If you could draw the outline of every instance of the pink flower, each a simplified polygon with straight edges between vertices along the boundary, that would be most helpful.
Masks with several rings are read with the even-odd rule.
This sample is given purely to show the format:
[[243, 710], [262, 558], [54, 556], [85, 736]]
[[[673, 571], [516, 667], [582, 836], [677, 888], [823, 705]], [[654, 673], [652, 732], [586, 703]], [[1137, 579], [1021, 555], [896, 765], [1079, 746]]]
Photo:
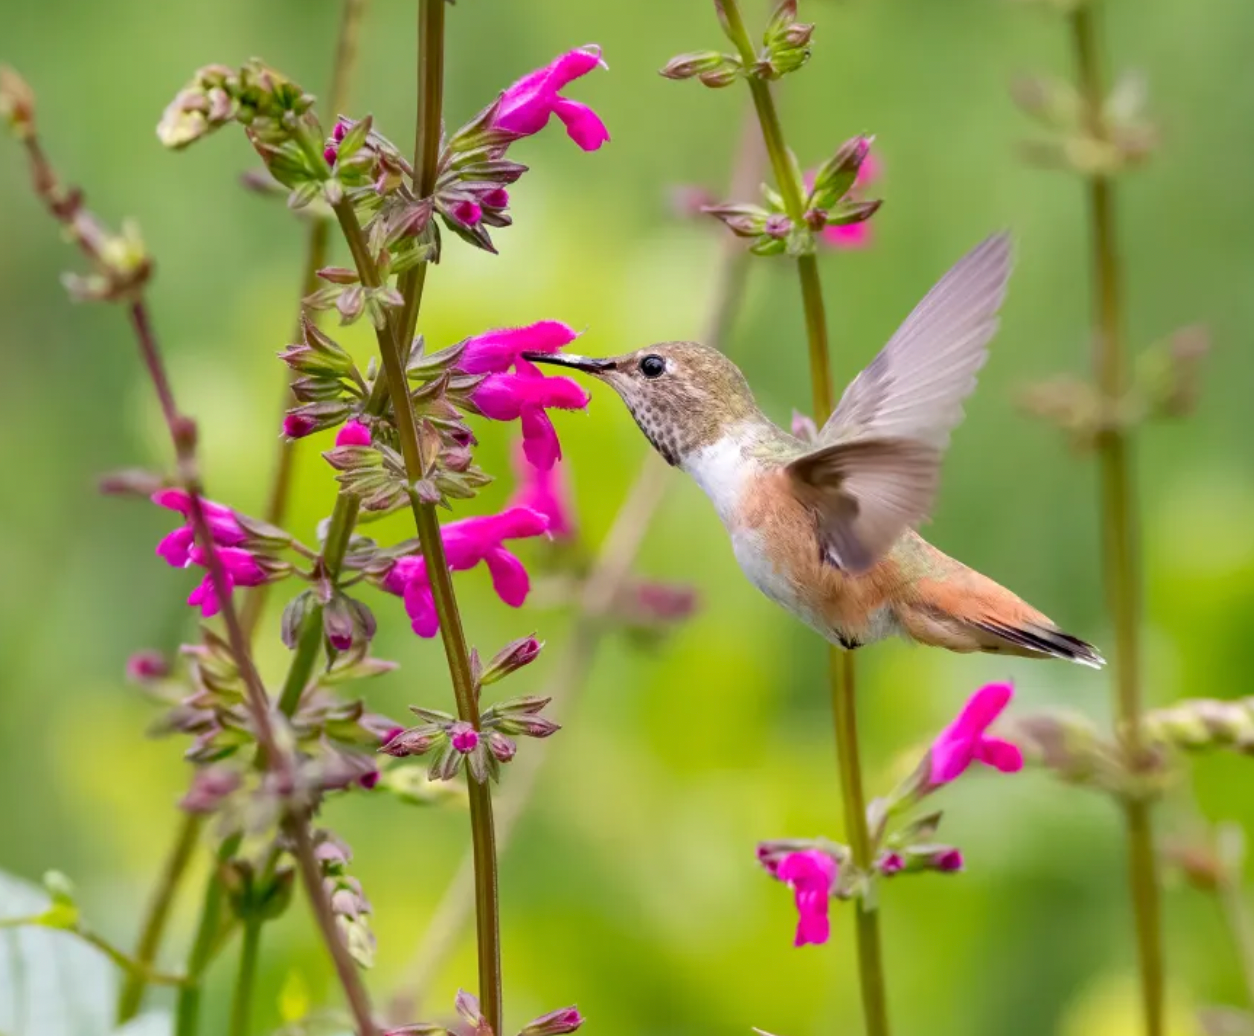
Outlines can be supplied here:
[[[256, 586], [266, 581], [267, 575], [258, 563], [252, 553], [244, 549], [229, 547], [218, 547], [215, 552], [222, 566], [225, 585], [223, 589], [225, 596], [229, 596], [235, 586]], [[207, 572], [201, 583], [189, 596], [187, 603], [194, 607], [199, 606], [203, 617], [210, 618], [220, 611], [223, 595], [215, 592], [213, 574]], [[194, 545], [190, 551], [190, 560], [207, 568], [207, 559], [202, 549]]]
[[[174, 567], [188, 567], [195, 536], [191, 521], [192, 512], [190, 495], [184, 489], [170, 488], [155, 492], [150, 499], [159, 506], [178, 512], [186, 519], [185, 524], [162, 539], [156, 549], [156, 553]], [[200, 502], [211, 536], [216, 544], [227, 547], [236, 547], [246, 539], [247, 535], [230, 508], [202, 498]]]
[[577, 1007], [571, 1006], [554, 1011], [532, 1020], [520, 1031], [519, 1036], [562, 1036], [574, 1032], [582, 1026], [584, 1020]]
[[512, 460], [517, 482], [517, 487], [510, 501], [511, 506], [520, 506], [539, 512], [549, 520], [548, 531], [551, 536], [558, 539], [568, 538], [574, 533], [575, 524], [568, 488], [561, 469], [556, 465], [547, 469], [538, 468], [526, 457], [524, 440], [518, 440], [512, 452]]
[[610, 138], [605, 125], [592, 109], [581, 103], [562, 97], [559, 91], [573, 81], [585, 75], [602, 63], [600, 46], [590, 45], [561, 55], [548, 65], [527, 75], [505, 90], [501, 97], [492, 128], [520, 137], [533, 135], [543, 129], [552, 114], [556, 114], [565, 125], [570, 138], [585, 151], [595, 151]]
[[[444, 524], [441, 531], [450, 571], [463, 571], [473, 568], [481, 562], [487, 565], [497, 595], [509, 606], [520, 607], [525, 600], [530, 588], [528, 575], [520, 560], [500, 545], [506, 540], [538, 536], [547, 532], [548, 520], [541, 513], [522, 507], [511, 507], [497, 515], [468, 518]], [[438, 630], [438, 621], [424, 559], [420, 555], [399, 558], [382, 580], [383, 589], [402, 597], [414, 632], [423, 637], [433, 637]]]
[[165, 658], [160, 652], [153, 650], [142, 650], [130, 656], [126, 663], [125, 671], [127, 679], [135, 683], [141, 684], [162, 679], [168, 675], [169, 667]]
[[884, 876], [892, 876], [903, 871], [906, 865], [905, 860], [899, 852], [889, 851], [882, 854], [875, 862], [875, 869]]
[[828, 913], [829, 897], [837, 875], [837, 864], [829, 855], [816, 849], [788, 853], [778, 863], [774, 872], [776, 877], [793, 888], [796, 907], [799, 916], [794, 945], [823, 944], [828, 940], [830, 932]]
[[933, 865], [942, 872], [956, 872], [963, 869], [964, 861], [960, 850], [953, 848], [943, 850], [937, 854], [933, 861]]
[[578, 338], [578, 333], [562, 322], [546, 320], [519, 327], [490, 330], [469, 339], [457, 364], [457, 369], [467, 374], [505, 373], [512, 367], [519, 372], [540, 375], [540, 370], [520, 356], [524, 352], [555, 353]]
[[471, 399], [485, 417], [500, 421], [520, 420], [525, 456], [536, 468], [550, 470], [562, 455], [556, 431], [547, 413], [548, 409], [584, 409], [591, 397], [579, 384], [566, 377], [540, 377], [527, 374], [492, 374], [472, 394]]
[[297, 439], [309, 435], [317, 429], [318, 425], [316, 421], [307, 415], [295, 413], [285, 414], [282, 427], [284, 436], [289, 439]]
[[346, 446], [367, 446], [371, 444], [371, 433], [368, 427], [355, 419], [345, 423], [337, 433], [335, 440], [335, 446], [339, 447]]
[[[825, 243], [838, 249], [848, 250], [864, 248], [871, 242], [871, 224], [869, 219], [858, 223], [842, 226], [826, 226], [819, 233], [820, 239]], [[880, 174], [879, 162], [873, 154], [868, 154], [859, 168], [853, 187], [854, 191], [867, 186], [876, 180]]]
[[451, 743], [454, 749], [463, 754], [467, 754], [475, 750], [479, 743], [480, 738], [479, 734], [470, 723], [460, 721], [453, 724], [449, 729]]
[[956, 779], [976, 760], [1006, 773], [1019, 771], [1023, 765], [1022, 753], [1017, 746], [1007, 741], [986, 735], [986, 731], [1010, 702], [1013, 692], [1011, 683], [985, 685], [972, 695], [956, 719], [939, 734], [931, 747], [930, 786], [936, 787]]
[[481, 221], [483, 214], [481, 206], [472, 200], [462, 200], [453, 204], [450, 210], [451, 217], [461, 223], [468, 226], [474, 226]]

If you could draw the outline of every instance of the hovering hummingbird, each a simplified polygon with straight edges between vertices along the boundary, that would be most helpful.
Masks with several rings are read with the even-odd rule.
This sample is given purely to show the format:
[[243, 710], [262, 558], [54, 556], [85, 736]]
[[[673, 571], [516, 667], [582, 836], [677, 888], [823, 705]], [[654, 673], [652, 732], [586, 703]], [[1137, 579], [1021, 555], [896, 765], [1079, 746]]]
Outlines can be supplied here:
[[830, 641], [849, 650], [893, 635], [959, 652], [977, 651], [1065, 659], [1097, 668], [1105, 662], [1092, 646], [1060, 630], [1051, 620], [1005, 588], [933, 547], [913, 530], [929, 516], [938, 485], [942, 456], [995, 333], [1011, 267], [1010, 238], [1003, 233], [985, 240], [961, 259], [928, 293], [869, 366], [852, 381], [814, 442], [804, 442], [778, 427], [762, 414], [741, 371], [717, 350], [695, 342], [667, 342], [604, 360], [563, 354], [525, 354], [530, 361], [568, 367], [591, 374], [615, 389], [648, 439], [668, 463], [689, 473], [710, 499], [730, 535], [736, 559], [753, 585]]

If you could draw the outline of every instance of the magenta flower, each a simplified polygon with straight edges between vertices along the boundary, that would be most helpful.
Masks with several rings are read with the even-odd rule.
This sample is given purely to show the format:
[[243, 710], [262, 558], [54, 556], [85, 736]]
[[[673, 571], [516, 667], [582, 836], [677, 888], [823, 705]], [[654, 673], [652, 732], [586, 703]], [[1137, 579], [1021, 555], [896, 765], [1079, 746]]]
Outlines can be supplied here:
[[960, 850], [953, 848], [947, 848], [938, 853], [933, 860], [933, 865], [942, 872], [956, 872], [962, 870], [964, 866], [964, 861]]
[[467, 754], [475, 750], [479, 743], [480, 735], [470, 723], [462, 721], [457, 721], [449, 729], [450, 738], [452, 746], [455, 750], [463, 754]]
[[561, 55], [548, 65], [527, 75], [505, 90], [501, 97], [492, 128], [504, 131], [518, 138], [535, 134], [545, 127], [550, 116], [555, 114], [565, 124], [569, 137], [585, 151], [595, 151], [610, 138], [603, 122], [592, 109], [583, 104], [561, 96], [559, 91], [603, 63], [600, 46], [590, 45]]
[[1008, 683], [986, 685], [973, 694], [955, 720], [940, 733], [932, 744], [929, 783], [931, 787], [943, 785], [957, 778], [976, 760], [1005, 773], [1018, 772], [1023, 766], [1022, 752], [1014, 743], [986, 735], [986, 731], [995, 721], [1011, 700], [1014, 688]]
[[318, 425], [317, 421], [308, 415], [295, 413], [289, 413], [284, 416], [282, 428], [284, 436], [289, 439], [297, 439], [308, 435], [317, 430]]
[[[178, 512], [186, 519], [185, 524], [162, 539], [155, 550], [172, 567], [187, 567], [191, 560], [190, 553], [194, 543], [195, 536], [191, 521], [192, 512], [190, 495], [184, 489], [170, 488], [158, 491], [149, 498], [159, 506]], [[226, 547], [236, 547], [246, 539], [247, 535], [230, 508], [202, 498], [200, 502], [211, 536], [216, 544]]]
[[881, 875], [888, 877], [899, 873], [905, 869], [906, 863], [902, 855], [895, 851], [889, 851], [881, 854], [875, 862], [875, 868]]
[[562, 456], [556, 431], [547, 413], [548, 409], [584, 409], [590, 400], [590, 395], [577, 383], [566, 377], [540, 377], [527, 374], [492, 374], [473, 391], [471, 400], [487, 418], [500, 421], [520, 420], [525, 456], [536, 468], [549, 470]]
[[[826, 226], [819, 233], [819, 238], [826, 244], [838, 249], [849, 250], [865, 248], [871, 241], [871, 220], [863, 220], [862, 222], [840, 226]], [[858, 170], [852, 190], [856, 191], [869, 185], [879, 177], [880, 173], [879, 163], [873, 154], [867, 154]]]
[[125, 670], [127, 679], [135, 683], [142, 684], [162, 679], [169, 674], [169, 666], [164, 656], [161, 652], [153, 650], [142, 650], [131, 655], [126, 662]]
[[369, 446], [372, 440], [369, 428], [358, 420], [354, 419], [345, 423], [338, 431], [335, 440], [335, 447], [352, 446]]
[[[208, 618], [218, 614], [225, 595], [228, 598], [235, 586], [255, 586], [265, 582], [268, 576], [250, 551], [232, 547], [218, 547], [215, 552], [222, 566], [225, 585], [222, 593], [215, 593], [213, 575], [207, 572], [201, 583], [192, 592], [186, 603], [194, 607], [199, 606], [203, 617]], [[194, 545], [189, 552], [191, 561], [207, 568], [207, 559], [202, 549]]]
[[774, 875], [794, 890], [796, 908], [799, 916], [794, 945], [798, 947], [809, 944], [822, 945], [829, 939], [830, 929], [828, 914], [829, 898], [837, 876], [837, 864], [828, 854], [816, 849], [787, 853], [774, 868]]
[[453, 219], [467, 226], [474, 226], [482, 220], [483, 210], [479, 204], [472, 200], [460, 200], [453, 204], [449, 212]]
[[526, 457], [524, 440], [518, 440], [512, 452], [512, 460], [517, 482], [515, 491], [510, 501], [511, 506], [525, 507], [538, 512], [548, 519], [548, 532], [554, 539], [566, 539], [573, 535], [575, 528], [574, 514], [571, 506], [569, 490], [561, 468], [555, 465], [547, 469], [538, 468]]
[[[495, 591], [502, 601], [513, 607], [521, 607], [530, 589], [529, 577], [521, 561], [501, 545], [505, 540], [532, 537], [545, 534], [549, 522], [541, 513], [522, 507], [511, 507], [497, 515], [474, 517], [448, 523], [440, 529], [450, 571], [465, 571], [483, 562], [488, 567]], [[438, 621], [424, 560], [420, 555], [399, 558], [383, 578], [382, 589], [402, 597], [414, 632], [421, 637], [433, 637], [438, 630]]]
[[513, 368], [518, 372], [540, 376], [541, 371], [520, 355], [524, 352], [555, 353], [578, 338], [578, 333], [560, 321], [546, 320], [519, 327], [490, 330], [468, 339], [456, 368], [467, 375], [504, 373]]

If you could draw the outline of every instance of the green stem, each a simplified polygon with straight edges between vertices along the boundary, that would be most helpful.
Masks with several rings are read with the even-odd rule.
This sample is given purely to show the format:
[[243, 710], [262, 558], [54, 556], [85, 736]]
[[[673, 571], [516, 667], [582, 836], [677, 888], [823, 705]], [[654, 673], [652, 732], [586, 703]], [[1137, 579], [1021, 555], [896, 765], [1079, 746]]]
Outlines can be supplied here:
[[223, 887], [218, 869], [236, 853], [242, 837], [234, 835], [225, 840], [219, 848], [214, 869], [207, 880], [200, 916], [186, 968], [186, 984], [180, 990], [176, 1004], [175, 1036], [194, 1036], [198, 1033], [203, 974], [213, 957], [222, 921]]
[[148, 984], [183, 986], [187, 981], [183, 976], [165, 973], [154, 969], [149, 965], [132, 957], [100, 935], [80, 924], [70, 927], [48, 924], [43, 914], [0, 919], [0, 930], [33, 927], [62, 931], [74, 936], [98, 950], [120, 969], [129, 976], [139, 976]]
[[[1140, 584], [1137, 557], [1139, 534], [1131, 466], [1131, 444], [1125, 430], [1111, 423], [1101, 434], [1098, 444], [1101, 485], [1104, 584], [1116, 638], [1113, 664], [1119, 732], [1125, 751], [1135, 767], [1143, 764], [1146, 755], [1141, 726], [1139, 622]], [[1087, 185], [1097, 330], [1093, 359], [1097, 383], [1109, 410], [1115, 410], [1126, 393], [1128, 381], [1120, 267], [1116, 239], [1113, 184], [1107, 176], [1090, 176]], [[1158, 869], [1149, 804], [1139, 799], [1123, 803], [1129, 847], [1129, 874], [1135, 918], [1146, 1036], [1162, 1036], [1165, 1024], [1165, 982]], [[1070, 17], [1073, 49], [1089, 132], [1100, 139], [1106, 135], [1101, 113], [1104, 91], [1093, 4], [1080, 4]]]
[[[360, 31], [368, 0], [343, 0], [326, 111], [334, 117], [347, 107], [350, 87], [359, 47]], [[273, 479], [264, 514], [265, 522], [283, 527], [290, 492], [294, 451], [294, 444], [280, 437]], [[320, 286], [317, 271], [326, 265], [330, 233], [330, 220], [318, 219], [310, 226], [301, 281], [300, 311], [304, 309], [303, 300]], [[270, 584], [263, 583], [250, 592], [242, 612], [242, 625], [251, 640], [262, 615]], [[290, 387], [284, 386], [281, 411], [286, 411], [292, 400]], [[295, 333], [300, 334], [299, 313]]]
[[119, 1026], [138, 1015], [148, 981], [145, 974], [154, 964], [177, 891], [184, 876], [203, 827], [203, 817], [191, 814], [184, 814], [177, 838], [162, 869], [161, 878], [151, 897], [141, 928], [141, 932], [135, 951], [135, 960], [142, 967], [128, 973], [119, 995], [116, 1013], [116, 1020]]
[[291, 841], [298, 870], [323, 940], [330, 954], [356, 1024], [358, 1036], [375, 1036], [378, 1030], [373, 1021], [370, 1003], [360, 972], [340, 934], [324, 887], [322, 873], [316, 858], [309, 830], [308, 817], [291, 815], [284, 825]]
[[239, 964], [232, 1008], [230, 1036], [249, 1036], [259, 948], [263, 922], [258, 918], [250, 918], [245, 922]]
[[[857, 738], [854, 658], [850, 653], [829, 649], [829, 672], [846, 829], [857, 870], [869, 880], [872, 873], [872, 849], [867, 823]], [[832, 411], [834, 403], [825, 307], [816, 256], [803, 254], [797, 261], [807, 333], [814, 420], [821, 426]], [[855, 926], [864, 1017], [868, 1036], [887, 1036], [889, 1029], [878, 913], [864, 897], [858, 897]], [[802, 185], [787, 147], [769, 83], [750, 75], [748, 81], [765, 144], [787, 214], [797, 225], [803, 221], [805, 202]], [[728, 34], [748, 69], [757, 58], [737, 0], [719, 0]]]
[[[499, 931], [499, 898], [492, 802], [488, 786], [468, 780], [475, 881], [479, 968], [479, 997], [484, 1015], [495, 1033], [501, 1031], [501, 977]], [[467, 645], [435, 509], [412, 498], [412, 509], [434, 601], [460, 719], [480, 728], [478, 704], [469, 666]], [[424, 465], [396, 327], [391, 321], [386, 328], [377, 329], [377, 339], [408, 478], [415, 482], [424, 476]], [[363, 284], [369, 288], [381, 285], [381, 278], [351, 203], [344, 199], [334, 207]]]

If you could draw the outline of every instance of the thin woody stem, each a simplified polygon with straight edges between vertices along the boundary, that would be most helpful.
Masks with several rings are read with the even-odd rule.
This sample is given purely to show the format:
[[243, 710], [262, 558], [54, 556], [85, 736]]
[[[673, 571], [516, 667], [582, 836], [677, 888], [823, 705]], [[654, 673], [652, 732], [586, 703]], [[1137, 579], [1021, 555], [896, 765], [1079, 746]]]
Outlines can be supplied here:
[[[330, 114], [335, 115], [347, 108], [349, 90], [357, 57], [361, 25], [366, 11], [367, 0], [343, 0], [327, 107]], [[293, 444], [284, 437], [279, 440], [274, 475], [264, 514], [265, 522], [281, 527], [284, 523], [290, 491], [294, 453]], [[301, 282], [301, 308], [303, 312], [303, 300], [317, 289], [319, 281], [317, 273], [326, 263], [330, 233], [330, 220], [316, 219], [309, 230]], [[268, 595], [269, 583], [251, 589], [242, 612], [242, 623], [250, 639], [254, 635]], [[281, 410], [285, 411], [291, 404], [290, 381], [296, 376], [294, 371], [283, 391]], [[298, 315], [296, 335], [300, 335], [300, 320]]]
[[[1137, 555], [1139, 538], [1128, 433], [1120, 427], [1105, 428], [1097, 439], [1101, 484], [1104, 577], [1108, 606], [1115, 630], [1114, 674], [1120, 740], [1133, 766], [1140, 766], [1146, 755], [1142, 732], [1139, 628], [1140, 578]], [[1106, 175], [1089, 176], [1087, 186], [1097, 331], [1093, 359], [1098, 386], [1108, 406], [1117, 406], [1127, 391], [1128, 380], [1120, 264], [1116, 241], [1114, 185]], [[1158, 868], [1149, 802], [1131, 797], [1123, 802], [1129, 847], [1129, 877], [1135, 918], [1145, 1031], [1148, 1036], [1162, 1036], [1165, 1030], [1165, 980]], [[1088, 128], [1100, 140], [1105, 134], [1101, 113], [1104, 91], [1093, 4], [1080, 4], [1070, 15], [1071, 39]]]
[[[588, 681], [602, 641], [612, 628], [606, 621], [629, 576], [651, 522], [671, 482], [670, 473], [650, 449], [627, 492], [582, 589], [574, 622], [546, 693], [552, 697], [551, 718], [559, 720], [571, 712]], [[454, 949], [473, 903], [473, 856], [467, 855], [450, 881], [406, 969], [405, 989], [393, 999], [393, 1013], [397, 1018], [421, 1015], [423, 1002], [439, 967]], [[699, 340], [714, 348], [723, 348], [743, 299], [748, 255], [738, 238], [724, 236], [714, 267], [714, 283]], [[510, 766], [511, 778], [499, 797], [496, 836], [498, 855], [504, 852], [532, 796], [549, 750], [537, 744], [534, 751], [520, 754]], [[735, 198], [752, 189], [762, 176], [764, 157], [755, 119], [746, 120], [734, 163], [729, 194]]]
[[[482, 1010], [494, 1032], [499, 1031], [501, 1017], [498, 877], [491, 795], [487, 785], [473, 780], [468, 781], [474, 864], [479, 962], [479, 987]], [[480, 728], [478, 703], [469, 666], [468, 651], [439, 525], [433, 506], [411, 497], [412, 509], [434, 601], [460, 719]], [[424, 478], [424, 464], [402, 356], [395, 325], [390, 321], [385, 328], [375, 329], [408, 478], [413, 482]], [[382, 281], [351, 203], [345, 200], [333, 206], [364, 286], [375, 289]]]
[[[863, 875], [871, 874], [872, 860], [857, 742], [854, 658], [850, 653], [829, 649], [829, 673], [847, 834], [851, 845], [854, 866]], [[816, 256], [812, 254], [800, 256], [797, 261], [808, 340], [814, 419], [821, 426], [833, 410], [834, 404], [825, 308]], [[855, 902], [858, 961], [867, 1036], [887, 1036], [889, 1030], [882, 951], [877, 912], [862, 896]], [[804, 194], [786, 144], [769, 83], [750, 74], [747, 78], [778, 187], [788, 216], [798, 226], [804, 221]], [[728, 33], [748, 70], [757, 58], [737, 0], [718, 0]]]
[[177, 891], [196, 847], [203, 827], [203, 817], [193, 814], [183, 814], [177, 837], [163, 868], [159, 882], [153, 893], [141, 929], [141, 933], [134, 952], [134, 958], [141, 968], [129, 972], [120, 992], [116, 1014], [117, 1024], [122, 1025], [138, 1014], [148, 982], [145, 974], [154, 964]]

